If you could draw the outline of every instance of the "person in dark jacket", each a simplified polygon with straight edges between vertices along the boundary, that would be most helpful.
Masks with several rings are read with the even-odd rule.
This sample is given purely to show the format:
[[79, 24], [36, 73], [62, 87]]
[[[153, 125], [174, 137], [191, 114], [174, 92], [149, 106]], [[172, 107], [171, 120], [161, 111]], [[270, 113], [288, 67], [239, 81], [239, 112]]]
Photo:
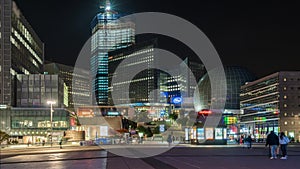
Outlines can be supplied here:
[[252, 148], [252, 139], [250, 134], [245, 140], [245, 143], [247, 143], [247, 148], [250, 149]]
[[269, 135], [267, 137], [266, 143], [265, 145], [267, 148], [268, 144], [271, 152], [271, 156], [270, 159], [275, 159], [277, 158], [276, 151], [277, 147], [279, 144], [279, 140], [278, 136], [273, 132], [275, 131], [271, 131]]

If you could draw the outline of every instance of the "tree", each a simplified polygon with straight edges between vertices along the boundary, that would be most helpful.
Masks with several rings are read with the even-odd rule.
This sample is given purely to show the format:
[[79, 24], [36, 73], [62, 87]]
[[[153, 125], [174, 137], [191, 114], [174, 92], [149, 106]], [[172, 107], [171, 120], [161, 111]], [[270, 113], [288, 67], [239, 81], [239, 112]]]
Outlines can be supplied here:
[[6, 132], [0, 131], [0, 144], [6, 140], [10, 139], [9, 138], [9, 136]]
[[145, 133], [143, 134], [148, 136], [146, 137], [151, 137], [153, 134], [150, 128], [148, 128], [150, 127], [146, 128], [143, 126], [138, 126], [137, 128], [138, 132], [140, 132]]
[[173, 113], [169, 115], [169, 118], [174, 120], [175, 121], [178, 117], [178, 115], [174, 113]]

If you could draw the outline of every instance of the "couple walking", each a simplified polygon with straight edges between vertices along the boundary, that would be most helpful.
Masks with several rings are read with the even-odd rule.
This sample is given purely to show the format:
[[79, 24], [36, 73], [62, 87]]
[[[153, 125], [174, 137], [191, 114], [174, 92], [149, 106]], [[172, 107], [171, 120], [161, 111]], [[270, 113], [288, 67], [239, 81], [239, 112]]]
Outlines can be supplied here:
[[270, 155], [270, 159], [277, 159], [277, 154], [279, 154], [279, 150], [281, 150], [282, 154], [282, 157], [279, 159], [287, 159], [287, 146], [290, 141], [288, 137], [286, 136], [285, 136], [284, 132], [281, 132], [279, 136], [279, 137], [273, 132], [275, 131], [271, 131], [271, 133], [267, 136], [266, 145], [264, 146], [268, 146], [269, 144]]

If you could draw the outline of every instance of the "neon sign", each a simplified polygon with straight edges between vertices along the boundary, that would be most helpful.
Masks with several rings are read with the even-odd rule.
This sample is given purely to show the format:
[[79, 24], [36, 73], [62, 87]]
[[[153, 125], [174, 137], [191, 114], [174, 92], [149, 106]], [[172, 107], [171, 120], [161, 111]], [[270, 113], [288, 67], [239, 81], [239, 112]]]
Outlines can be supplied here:
[[174, 104], [178, 104], [182, 102], [182, 98], [180, 97], [174, 97], [173, 99], [172, 97], [172, 101]]

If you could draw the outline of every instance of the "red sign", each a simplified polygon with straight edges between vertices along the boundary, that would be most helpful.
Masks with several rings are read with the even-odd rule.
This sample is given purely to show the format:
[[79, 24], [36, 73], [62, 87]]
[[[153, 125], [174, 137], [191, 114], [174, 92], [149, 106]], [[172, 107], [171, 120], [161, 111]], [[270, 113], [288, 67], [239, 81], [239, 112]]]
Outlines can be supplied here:
[[211, 111], [207, 109], [204, 109], [198, 112], [199, 115], [207, 115], [212, 114], [212, 111]]
[[71, 117], [70, 120], [70, 126], [75, 126], [75, 118]]
[[94, 114], [92, 109], [79, 109], [78, 112], [77, 116], [80, 117], [94, 117]]

